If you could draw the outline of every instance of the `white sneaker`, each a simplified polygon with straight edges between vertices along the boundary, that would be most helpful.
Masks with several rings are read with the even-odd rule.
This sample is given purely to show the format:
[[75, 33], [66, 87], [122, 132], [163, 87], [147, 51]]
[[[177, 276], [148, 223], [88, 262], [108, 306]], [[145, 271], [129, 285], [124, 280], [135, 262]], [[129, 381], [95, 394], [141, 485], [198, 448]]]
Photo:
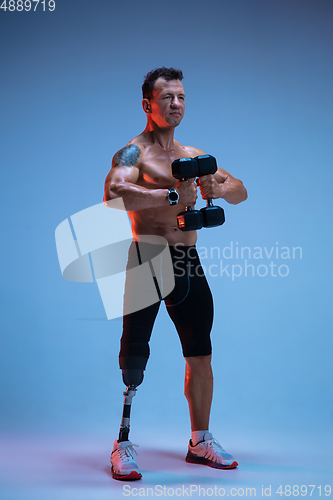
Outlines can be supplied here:
[[232, 456], [226, 452], [219, 443], [215, 440], [210, 432], [204, 434], [204, 441], [200, 442], [193, 446], [191, 440], [189, 441], [188, 452], [186, 458], [186, 462], [191, 463], [207, 465], [214, 468], [225, 469], [231, 469], [235, 468], [239, 465]]
[[114, 479], [127, 481], [128, 480], [138, 480], [142, 478], [142, 474], [140, 472], [137, 464], [134, 457], [134, 453], [138, 453], [134, 450], [133, 446], [137, 446], [128, 441], [119, 442], [115, 440], [112, 453], [111, 454], [111, 472]]

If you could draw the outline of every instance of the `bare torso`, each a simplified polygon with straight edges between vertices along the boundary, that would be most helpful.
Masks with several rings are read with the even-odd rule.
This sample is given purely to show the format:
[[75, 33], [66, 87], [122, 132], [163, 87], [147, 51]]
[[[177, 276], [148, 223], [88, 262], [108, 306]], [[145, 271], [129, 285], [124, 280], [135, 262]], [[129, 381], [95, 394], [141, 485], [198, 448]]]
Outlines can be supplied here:
[[[171, 165], [174, 160], [184, 157], [193, 157], [201, 153], [199, 149], [180, 145], [176, 140], [170, 149], [166, 150], [158, 144], [152, 143], [149, 139], [149, 134], [143, 133], [128, 143], [138, 145], [142, 153], [138, 162], [139, 174], [136, 184], [147, 189], [167, 189], [176, 187], [177, 181], [172, 175]], [[177, 215], [181, 212], [185, 210], [185, 206], [178, 204], [174, 206], [162, 206], [155, 208], [149, 208], [128, 212], [132, 225], [133, 236], [146, 234], [163, 236], [168, 241], [169, 245], [183, 244], [184, 245], [195, 245], [197, 238], [196, 231], [182, 231], [178, 229], [177, 222]]]

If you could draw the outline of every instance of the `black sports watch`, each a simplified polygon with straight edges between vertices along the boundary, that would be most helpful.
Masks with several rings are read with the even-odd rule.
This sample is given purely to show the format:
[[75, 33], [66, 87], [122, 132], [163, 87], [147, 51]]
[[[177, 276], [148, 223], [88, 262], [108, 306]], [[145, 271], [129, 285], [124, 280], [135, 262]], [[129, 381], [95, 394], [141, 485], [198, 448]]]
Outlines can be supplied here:
[[179, 195], [177, 191], [174, 189], [169, 189], [169, 192], [167, 197], [171, 206], [178, 204], [179, 199]]

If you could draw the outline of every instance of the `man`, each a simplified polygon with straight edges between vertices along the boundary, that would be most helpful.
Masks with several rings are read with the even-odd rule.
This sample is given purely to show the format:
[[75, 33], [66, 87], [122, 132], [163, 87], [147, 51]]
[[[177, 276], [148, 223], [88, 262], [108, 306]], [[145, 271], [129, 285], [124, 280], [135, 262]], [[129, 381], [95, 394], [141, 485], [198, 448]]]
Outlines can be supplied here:
[[[168, 312], [176, 327], [181, 341], [186, 364], [185, 375], [185, 394], [189, 407], [192, 432], [186, 462], [199, 463], [217, 468], [234, 468], [238, 465], [232, 456], [225, 452], [209, 431], [209, 421], [213, 389], [210, 334], [213, 316], [212, 297], [206, 280], [203, 274], [195, 247], [197, 239], [196, 231], [181, 231], [177, 225], [177, 215], [188, 206], [194, 206], [197, 198], [197, 186], [194, 178], [188, 181], [178, 181], [172, 176], [171, 165], [174, 160], [185, 157], [192, 158], [206, 153], [197, 148], [180, 145], [174, 138], [175, 128], [181, 123], [185, 109], [185, 92], [181, 81], [183, 77], [181, 70], [162, 67], [148, 73], [142, 88], [143, 94], [142, 107], [147, 116], [147, 125], [144, 131], [132, 140], [114, 156], [111, 170], [106, 179], [104, 202], [121, 197], [132, 223], [133, 240], [137, 241], [139, 235], [154, 235], [164, 237], [168, 242], [174, 267], [184, 271], [185, 279], [179, 279], [175, 273], [175, 289], [165, 300]], [[124, 316], [124, 325], [119, 360], [123, 371], [130, 368], [144, 370], [149, 354], [148, 343], [160, 302], [139, 312]], [[198, 181], [202, 198], [222, 198], [232, 204], [238, 204], [248, 197], [242, 182], [219, 168], [216, 173], [200, 177]], [[133, 454], [133, 447], [130, 441], [116, 440], [111, 457], [112, 471], [114, 479], [129, 480], [142, 478]], [[202, 271], [190, 276], [188, 271], [190, 263]]]

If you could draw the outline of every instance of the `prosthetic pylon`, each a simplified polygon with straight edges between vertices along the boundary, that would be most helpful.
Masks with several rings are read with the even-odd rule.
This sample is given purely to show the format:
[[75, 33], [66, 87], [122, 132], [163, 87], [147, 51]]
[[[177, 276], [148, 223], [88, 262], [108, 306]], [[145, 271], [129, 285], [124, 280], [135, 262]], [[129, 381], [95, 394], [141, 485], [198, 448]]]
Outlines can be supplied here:
[[118, 441], [120, 442], [129, 440], [128, 435], [129, 437], [130, 423], [130, 414], [132, 399], [136, 394], [136, 390], [135, 386], [128, 386], [125, 392], [123, 393], [124, 397], [124, 403], [123, 412]]
[[124, 397], [124, 403], [123, 412], [119, 435], [118, 442], [129, 441], [130, 419], [130, 415], [132, 400], [136, 393], [136, 387], [142, 383], [143, 377], [143, 370], [137, 369], [123, 369], [122, 373], [124, 382], [127, 387], [125, 392], [123, 393]]

